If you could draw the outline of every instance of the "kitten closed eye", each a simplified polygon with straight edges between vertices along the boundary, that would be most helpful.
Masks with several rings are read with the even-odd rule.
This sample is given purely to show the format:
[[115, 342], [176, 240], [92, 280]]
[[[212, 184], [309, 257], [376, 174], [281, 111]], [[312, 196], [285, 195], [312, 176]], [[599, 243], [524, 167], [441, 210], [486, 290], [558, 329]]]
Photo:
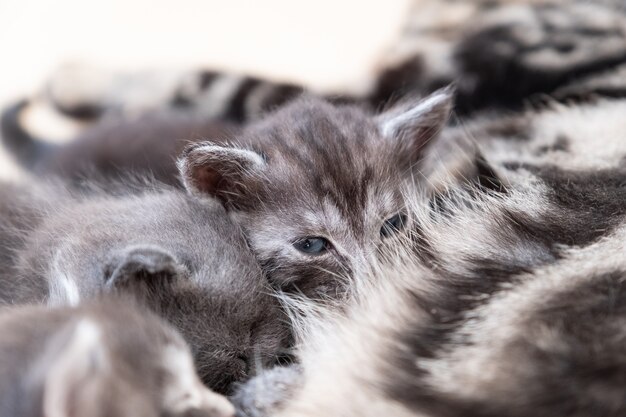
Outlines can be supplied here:
[[381, 237], [385, 238], [390, 236], [394, 234], [403, 229], [407, 222], [407, 217], [404, 213], [399, 213], [384, 221], [383, 225], [380, 230]]

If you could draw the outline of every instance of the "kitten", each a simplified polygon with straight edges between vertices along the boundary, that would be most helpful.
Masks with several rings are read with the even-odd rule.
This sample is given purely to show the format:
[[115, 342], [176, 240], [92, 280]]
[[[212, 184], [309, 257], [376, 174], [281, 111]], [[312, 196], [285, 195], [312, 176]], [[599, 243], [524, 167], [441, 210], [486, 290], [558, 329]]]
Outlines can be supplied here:
[[[448, 88], [436, 92], [422, 100], [407, 101], [376, 116], [356, 107], [332, 105], [315, 98], [303, 98], [277, 111], [265, 119], [247, 127], [232, 140], [196, 144], [187, 148], [178, 163], [184, 185], [192, 194], [219, 199], [241, 229], [273, 285], [282, 290], [301, 293], [314, 298], [340, 298], [346, 295], [348, 281], [367, 265], [367, 260], [410, 222], [404, 206], [403, 194], [424, 185], [429, 167], [422, 162], [451, 112], [452, 90]], [[86, 153], [80, 159], [89, 160], [94, 154]], [[155, 137], [157, 144], [165, 138]], [[151, 161], [158, 166], [162, 161]]]
[[281, 355], [289, 337], [278, 301], [274, 297], [253, 255], [247, 247], [238, 227], [230, 221], [224, 209], [215, 202], [200, 200], [177, 190], [161, 187], [139, 191], [124, 185], [113, 195], [100, 190], [80, 194], [57, 185], [13, 186], [4, 184], [0, 189], [0, 244], [4, 263], [0, 270], [0, 294], [5, 304], [45, 302], [49, 305], [74, 305], [103, 293], [128, 292], [176, 327], [190, 344], [201, 377], [210, 388], [223, 393], [229, 392], [233, 382], [242, 380], [255, 371], [255, 367], [271, 365]]
[[266, 120], [250, 126], [230, 145], [201, 143], [190, 146], [178, 161], [184, 184], [192, 193], [212, 196], [220, 200], [243, 230], [252, 249], [274, 285], [287, 292], [298, 292], [313, 298], [340, 298], [345, 295], [351, 277], [358, 276], [381, 247], [389, 243], [411, 221], [404, 207], [403, 194], [420, 187], [424, 154], [449, 116], [452, 91], [446, 88], [423, 100], [392, 109], [379, 116], [373, 116], [355, 107], [339, 107], [314, 99], [300, 100], [279, 110]]
[[79, 184], [87, 179], [91, 181], [124, 178], [130, 173], [153, 176], [156, 180], [172, 185], [179, 185], [175, 158], [187, 144], [199, 141], [207, 137], [215, 137], [227, 140], [233, 137], [239, 129], [236, 125], [224, 122], [206, 120], [193, 115], [177, 111], [160, 111], [129, 119], [109, 118], [100, 121], [86, 130], [67, 144], [63, 145], [48, 142], [29, 133], [21, 121], [22, 115], [28, 108], [28, 102], [23, 101], [4, 111], [0, 125], [1, 137], [6, 148], [23, 168], [38, 175], [45, 176], [53, 174]]
[[194, 369], [190, 351], [180, 335], [171, 327], [152, 314], [134, 307], [129, 300], [108, 299], [89, 302], [80, 306], [50, 309], [42, 306], [26, 306], [0, 309], [0, 331], [3, 335], [0, 341], [0, 417], [35, 417], [106, 416], [110, 417], [139, 416], [143, 417], [181, 416], [234, 417], [234, 408], [226, 399], [203, 386]]

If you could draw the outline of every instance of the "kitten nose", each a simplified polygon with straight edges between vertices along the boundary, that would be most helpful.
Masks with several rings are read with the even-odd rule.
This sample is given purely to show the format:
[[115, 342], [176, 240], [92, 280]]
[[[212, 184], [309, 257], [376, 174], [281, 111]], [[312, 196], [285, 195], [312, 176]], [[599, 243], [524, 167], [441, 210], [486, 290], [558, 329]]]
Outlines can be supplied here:
[[236, 384], [246, 379], [248, 375], [250, 367], [250, 359], [248, 355], [244, 353], [235, 353], [234, 355], [225, 360], [228, 362], [224, 374], [228, 376], [226, 378], [228, 381], [226, 391], [229, 395]]
[[247, 376], [249, 372], [250, 368], [250, 359], [248, 355], [244, 353], [241, 353], [236, 356], [236, 366], [238, 373], [242, 374], [243, 376]]
[[200, 374], [202, 382], [207, 386], [221, 394], [230, 395], [236, 384], [247, 378], [250, 365], [250, 361], [248, 356], [239, 352], [231, 352], [226, 351], [210, 356], [213, 366], [209, 368], [200, 369]]

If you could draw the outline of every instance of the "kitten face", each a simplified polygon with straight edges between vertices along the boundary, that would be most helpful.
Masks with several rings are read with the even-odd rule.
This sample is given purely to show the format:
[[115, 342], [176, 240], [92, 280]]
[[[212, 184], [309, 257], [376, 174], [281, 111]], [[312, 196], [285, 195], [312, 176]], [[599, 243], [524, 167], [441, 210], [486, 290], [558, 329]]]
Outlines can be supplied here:
[[274, 285], [284, 289], [298, 291], [310, 296], [319, 295], [335, 297], [341, 296], [349, 278], [362, 271], [357, 269], [366, 267], [368, 258], [375, 255], [379, 246], [394, 239], [401, 231], [403, 224], [398, 224], [396, 228], [388, 226], [389, 220], [404, 212], [402, 190], [406, 185], [400, 169], [379, 170], [376, 165], [389, 166], [393, 162], [389, 155], [364, 154], [358, 164], [346, 164], [333, 168], [320, 163], [313, 173], [308, 165], [277, 153], [268, 157], [270, 162], [264, 176], [266, 181], [257, 191], [258, 198], [243, 210], [235, 212], [236, 221], [242, 225], [251, 247]]
[[380, 246], [393, 239], [410, 221], [404, 209], [403, 195], [416, 186], [420, 161], [427, 146], [447, 119], [450, 109], [451, 91], [443, 90], [426, 99], [374, 117], [352, 107], [335, 107], [320, 101], [300, 101], [278, 112], [265, 121], [253, 126], [237, 140], [239, 146], [225, 147], [208, 143], [195, 145], [187, 150], [179, 164], [186, 187], [195, 193], [212, 195], [221, 200], [244, 230], [250, 245], [273, 284], [283, 289], [298, 291], [310, 296], [322, 295], [336, 297], [343, 293], [346, 281], [368, 265], [367, 259], [375, 254]]

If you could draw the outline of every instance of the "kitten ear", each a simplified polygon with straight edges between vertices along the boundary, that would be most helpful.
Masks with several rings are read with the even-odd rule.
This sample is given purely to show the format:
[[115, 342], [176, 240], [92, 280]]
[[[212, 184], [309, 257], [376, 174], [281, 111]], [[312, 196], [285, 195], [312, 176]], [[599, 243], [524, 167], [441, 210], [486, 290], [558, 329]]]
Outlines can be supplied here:
[[242, 193], [249, 181], [257, 177], [264, 169], [266, 164], [264, 158], [259, 154], [253, 151], [235, 147], [221, 146], [206, 142], [193, 145], [186, 149], [177, 164], [186, 189], [192, 193], [205, 194], [218, 198], [224, 203], [231, 202], [232, 198]]
[[174, 256], [158, 246], [148, 245], [132, 245], [113, 254], [105, 269], [105, 289], [109, 291], [128, 291], [139, 297], [149, 297], [157, 292], [161, 292], [169, 287], [179, 278], [185, 275], [185, 268], [178, 262]]
[[379, 116], [378, 121], [379, 129], [383, 136], [394, 141], [399, 147], [399, 151], [403, 156], [407, 156], [412, 163], [420, 159], [423, 151], [428, 144], [439, 132], [444, 126], [451, 114], [454, 98], [454, 89], [452, 85], [434, 92], [428, 96], [418, 101], [407, 102], [389, 110]]
[[45, 358], [45, 367], [37, 377], [42, 379], [43, 385], [42, 415], [49, 417], [80, 417], [85, 408], [96, 407], [93, 401], [99, 397], [100, 392], [104, 387], [103, 381], [106, 377], [107, 371], [107, 359], [101, 331], [96, 323], [89, 319], [83, 318], [76, 324], [61, 346], [52, 343], [52, 352], [48, 352]]

